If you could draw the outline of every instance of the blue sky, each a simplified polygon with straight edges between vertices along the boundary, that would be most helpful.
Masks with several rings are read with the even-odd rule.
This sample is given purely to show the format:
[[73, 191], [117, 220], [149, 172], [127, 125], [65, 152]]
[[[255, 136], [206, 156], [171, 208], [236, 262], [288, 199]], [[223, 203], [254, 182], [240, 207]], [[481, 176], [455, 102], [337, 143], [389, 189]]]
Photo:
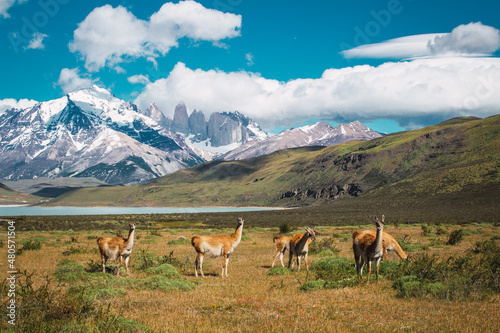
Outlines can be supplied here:
[[69, 91], [93, 84], [105, 87], [118, 97], [145, 108], [154, 101], [166, 115], [172, 115], [175, 105], [182, 99], [190, 110], [203, 110], [207, 117], [211, 112], [238, 110], [256, 120], [268, 131], [283, 126], [300, 126], [320, 119], [335, 124], [358, 119], [378, 131], [389, 132], [431, 125], [454, 116], [469, 115], [484, 117], [500, 112], [500, 1], [361, 0], [345, 1], [280, 1], [242, 0], [154, 1], [0, 0], [1, 49], [0, 56], [0, 107], [29, 105], [30, 101], [43, 101], [57, 98]]

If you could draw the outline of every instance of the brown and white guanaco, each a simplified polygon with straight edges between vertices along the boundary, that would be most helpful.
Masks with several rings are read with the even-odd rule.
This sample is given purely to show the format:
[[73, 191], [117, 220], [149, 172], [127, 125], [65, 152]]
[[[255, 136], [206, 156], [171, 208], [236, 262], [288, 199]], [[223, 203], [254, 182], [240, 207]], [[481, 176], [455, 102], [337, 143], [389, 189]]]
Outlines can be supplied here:
[[105, 237], [100, 237], [96, 240], [100, 251], [102, 264], [103, 274], [105, 271], [105, 265], [108, 260], [119, 260], [119, 265], [118, 270], [116, 275], [119, 276], [121, 265], [122, 267], [122, 261], [124, 258], [127, 275], [129, 275], [129, 271], [128, 264], [134, 241], [135, 227], [135, 223], [130, 223], [130, 228], [128, 238], [118, 237], [111, 238]]
[[202, 267], [204, 254], [214, 258], [216, 257], [223, 256], [222, 271], [221, 276], [224, 277], [224, 274], [227, 278], [227, 268], [230, 254], [234, 251], [240, 242], [242, 234], [244, 221], [243, 218], [238, 218], [238, 223], [234, 234], [230, 236], [192, 236], [191, 243], [197, 254], [195, 261], [195, 276], [198, 277], [198, 267], [200, 271], [203, 278], [204, 276]]
[[302, 234], [303, 233], [297, 233], [293, 235], [290, 241], [290, 248], [288, 268], [292, 267], [291, 266], [294, 255], [296, 258], [298, 267], [297, 268], [298, 272], [300, 269], [300, 258], [303, 257], [305, 262], [306, 269], [308, 272], [308, 264], [307, 260], [308, 252], [308, 247], [311, 241], [314, 241], [317, 233], [315, 229], [306, 228], [306, 232]]
[[408, 260], [408, 256], [407, 255], [393, 236], [383, 231], [385, 217], [383, 214], [381, 219], [375, 218], [376, 230], [353, 231], [353, 249], [357, 272], [360, 278], [362, 277], [362, 271], [365, 263], [368, 263], [368, 274], [367, 283], [369, 283], [369, 278], [371, 271], [371, 262], [376, 260], [376, 271], [377, 281], [380, 279], [378, 278], [380, 260], [382, 259], [387, 260], [387, 251], [395, 251], [396, 253], [401, 259]]

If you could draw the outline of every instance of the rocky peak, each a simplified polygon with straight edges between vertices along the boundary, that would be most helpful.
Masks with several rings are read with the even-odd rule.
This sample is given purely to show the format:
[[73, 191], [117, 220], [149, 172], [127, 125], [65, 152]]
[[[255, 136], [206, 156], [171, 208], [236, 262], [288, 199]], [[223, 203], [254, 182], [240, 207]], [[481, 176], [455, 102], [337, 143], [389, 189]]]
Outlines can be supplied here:
[[168, 117], [166, 117], [156, 104], [156, 103], [152, 102], [149, 106], [144, 113], [147, 116], [154, 120], [159, 124], [165, 128], [169, 129], [172, 125], [172, 121], [173, 120]]
[[208, 122], [208, 136], [210, 139], [212, 147], [217, 147], [239, 142], [244, 142], [247, 137], [247, 131], [245, 127], [241, 125], [241, 123], [231, 118], [228, 114], [218, 113], [212, 113], [212, 114]]
[[172, 124], [171, 129], [174, 132], [178, 132], [187, 135], [190, 133], [189, 128], [189, 120], [186, 105], [182, 102], [180, 102], [176, 107], [174, 112], [174, 116]]
[[189, 117], [189, 130], [190, 134], [194, 135], [196, 141], [202, 141], [206, 140], [208, 136], [207, 127], [207, 123], [205, 117], [205, 116], [202, 111], [200, 111], [194, 110]]

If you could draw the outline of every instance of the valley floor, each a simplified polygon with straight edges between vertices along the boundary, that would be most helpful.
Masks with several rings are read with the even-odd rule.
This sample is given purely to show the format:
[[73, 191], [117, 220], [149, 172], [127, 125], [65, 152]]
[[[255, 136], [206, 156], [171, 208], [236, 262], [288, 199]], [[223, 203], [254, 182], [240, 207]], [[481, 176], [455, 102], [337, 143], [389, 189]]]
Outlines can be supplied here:
[[[339, 289], [321, 290], [305, 292], [300, 290], [301, 284], [312, 277], [312, 273], [308, 276], [303, 264], [300, 272], [277, 276], [268, 275], [275, 249], [272, 238], [279, 233], [278, 229], [254, 228], [244, 230], [244, 237], [235, 252], [230, 256], [227, 280], [220, 277], [222, 259], [205, 258], [204, 263], [205, 278], [194, 278], [194, 262], [195, 252], [189, 241], [194, 234], [230, 235], [234, 229], [214, 230], [166, 229], [153, 233], [143, 230], [138, 225], [136, 241], [131, 259], [131, 276], [113, 279], [140, 279], [145, 277], [144, 273], [133, 268], [141, 251], [150, 251], [158, 256], [170, 255], [180, 260], [181, 265], [177, 268], [183, 279], [196, 284], [193, 290], [168, 292], [145, 290], [127, 290], [126, 295], [95, 301], [110, 304], [112, 311], [128, 319], [144, 324], [155, 332], [382, 332], [390, 331], [417, 332], [498, 332], [500, 317], [500, 299], [498, 295], [487, 301], [453, 301], [413, 298], [397, 298], [396, 293], [391, 287], [392, 282], [382, 276], [380, 283]], [[44, 242], [40, 250], [23, 251], [16, 259], [17, 268], [37, 272], [37, 283], [42, 283], [44, 275], [52, 276], [61, 261], [68, 258], [85, 266], [91, 260], [100, 261], [95, 238], [104, 234], [110, 236], [110, 231], [78, 232], [27, 232], [19, 232], [18, 241], [37, 237]], [[432, 238], [421, 236], [421, 226], [386, 227], [386, 231], [399, 240], [407, 236], [416, 247], [414, 254], [425, 252], [438, 253], [442, 256], [460, 255], [475, 242], [500, 236], [500, 227], [490, 225], [443, 226], [448, 232], [458, 227], [468, 231], [463, 242], [456, 246], [433, 246], [448, 236], [435, 234]], [[341, 251], [334, 255], [352, 258], [352, 227], [318, 227], [321, 233], [317, 241], [335, 235], [335, 247]], [[0, 250], [2, 261], [0, 277], [5, 280], [6, 271], [5, 260], [7, 251], [4, 245]], [[68, 256], [62, 254], [70, 248], [81, 249]], [[318, 260], [318, 255], [310, 255], [309, 262]], [[390, 254], [389, 260], [398, 260], [394, 254]], [[4, 231], [0, 236], [5, 243], [6, 235]], [[58, 288], [65, 288], [70, 285], [62, 283]], [[275, 263], [280, 267], [279, 258]]]

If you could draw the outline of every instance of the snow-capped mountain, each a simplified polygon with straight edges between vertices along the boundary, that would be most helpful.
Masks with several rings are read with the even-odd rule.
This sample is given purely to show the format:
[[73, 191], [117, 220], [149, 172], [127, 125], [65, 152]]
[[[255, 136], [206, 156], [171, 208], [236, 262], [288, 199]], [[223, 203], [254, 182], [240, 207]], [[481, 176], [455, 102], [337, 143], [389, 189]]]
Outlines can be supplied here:
[[308, 146], [328, 146], [354, 140], [368, 140], [382, 136], [368, 128], [358, 121], [333, 127], [325, 122], [321, 121], [314, 124], [292, 129], [286, 130], [274, 136], [268, 137], [267, 139], [248, 142], [233, 150], [223, 155], [223, 160], [239, 160], [269, 154], [276, 151], [284, 149]]
[[133, 184], [143, 182], [204, 161], [184, 142], [182, 137], [166, 130], [151, 118], [139, 112], [135, 105], [116, 98], [106, 90], [95, 86], [86, 89], [82, 89], [55, 100], [39, 103], [32, 107], [21, 110], [11, 109], [0, 116], [0, 178], [12, 180], [39, 177], [84, 176], [91, 176], [111, 184]]

